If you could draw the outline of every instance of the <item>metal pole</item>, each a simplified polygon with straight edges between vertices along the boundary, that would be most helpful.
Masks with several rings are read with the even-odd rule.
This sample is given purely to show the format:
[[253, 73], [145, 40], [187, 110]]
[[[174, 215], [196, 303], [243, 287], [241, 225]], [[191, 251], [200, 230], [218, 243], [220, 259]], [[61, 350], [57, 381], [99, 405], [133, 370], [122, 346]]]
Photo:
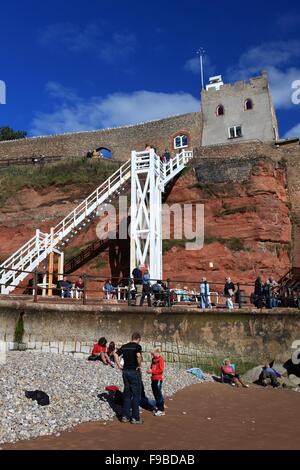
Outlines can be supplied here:
[[240, 283], [237, 283], [238, 290], [237, 291], [237, 299], [239, 308], [242, 308], [241, 297], [240, 287]]
[[203, 57], [201, 53], [200, 55], [200, 63], [201, 77], [201, 81], [202, 89], [204, 88], [204, 84], [203, 71]]
[[34, 285], [33, 283], [34, 287], [34, 303], [38, 303], [37, 288], [38, 275], [37, 266], [34, 271]]
[[204, 89], [204, 79], [203, 62], [203, 56], [205, 52], [204, 48], [200, 47], [198, 51], [197, 50], [197, 54], [199, 54], [200, 65], [201, 81], [201, 90]]
[[167, 282], [167, 306], [170, 307], [171, 307], [170, 294], [170, 280], [168, 277]]
[[87, 276], [84, 272], [83, 277], [83, 286], [84, 284], [83, 291], [83, 305], [87, 304], [86, 303], [86, 299], [87, 283]]
[[127, 291], [128, 297], [128, 306], [132, 305], [131, 304], [131, 280], [129, 276], [128, 281], [128, 293]]

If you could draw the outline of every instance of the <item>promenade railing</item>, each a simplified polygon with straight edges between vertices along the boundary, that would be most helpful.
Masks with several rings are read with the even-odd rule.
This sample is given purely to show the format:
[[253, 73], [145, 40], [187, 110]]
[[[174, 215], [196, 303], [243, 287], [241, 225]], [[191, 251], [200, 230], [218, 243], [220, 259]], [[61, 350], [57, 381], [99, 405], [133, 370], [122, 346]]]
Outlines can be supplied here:
[[[163, 280], [149, 279], [151, 286], [151, 302], [153, 306], [171, 307], [177, 305], [201, 306], [205, 308], [228, 308], [228, 298], [238, 308], [254, 306], [261, 308], [291, 307], [300, 309], [300, 286], [293, 288], [279, 285], [275, 286], [264, 286], [260, 295], [255, 295], [255, 283], [237, 282], [233, 279], [235, 290], [229, 294], [224, 292], [225, 283], [211, 280], [201, 281], [189, 281], [177, 279], [167, 279]], [[26, 284], [15, 286], [17, 290], [10, 294], [1, 294], [0, 299], [18, 298], [31, 299], [35, 302], [55, 301], [59, 302], [64, 299], [81, 301], [83, 304], [114, 301], [129, 305], [134, 305], [136, 291], [134, 279], [130, 277], [123, 277], [117, 276], [110, 278], [111, 283], [106, 290], [105, 285], [108, 278], [84, 273], [67, 275], [66, 284], [62, 284], [64, 273], [51, 272], [35, 269], [33, 274], [29, 271], [16, 270], [17, 273], [24, 273], [32, 276]], [[153, 291], [152, 286], [158, 282], [161, 287], [160, 291]], [[76, 282], [81, 277], [82, 281], [81, 287], [76, 287]]]

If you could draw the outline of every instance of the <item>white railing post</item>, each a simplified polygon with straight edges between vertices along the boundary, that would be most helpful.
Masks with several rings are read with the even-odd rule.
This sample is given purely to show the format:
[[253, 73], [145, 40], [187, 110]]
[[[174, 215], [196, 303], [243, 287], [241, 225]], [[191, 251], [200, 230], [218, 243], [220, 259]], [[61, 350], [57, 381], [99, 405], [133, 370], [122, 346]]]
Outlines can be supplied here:
[[0, 364], [6, 364], [6, 342], [2, 340], [0, 342]]
[[38, 229], [36, 229], [36, 246], [35, 244], [36, 248], [37, 254], [39, 257], [40, 251], [40, 230]]

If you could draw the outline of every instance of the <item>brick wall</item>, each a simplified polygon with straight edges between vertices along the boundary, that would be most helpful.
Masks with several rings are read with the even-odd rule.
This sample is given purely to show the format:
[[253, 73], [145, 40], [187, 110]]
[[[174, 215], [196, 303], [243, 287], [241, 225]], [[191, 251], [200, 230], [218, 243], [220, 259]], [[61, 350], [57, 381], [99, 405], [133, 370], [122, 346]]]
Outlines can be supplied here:
[[[207, 145], [256, 139], [259, 139], [264, 142], [274, 140], [278, 138], [278, 130], [276, 118], [270, 95], [267, 75], [264, 72], [261, 76], [253, 78], [248, 81], [239, 81], [232, 85], [228, 84], [224, 85], [218, 90], [211, 88], [208, 90], [203, 90], [201, 100], [202, 104], [203, 122], [203, 134], [202, 145]], [[235, 139], [229, 139], [228, 132], [228, 128], [234, 126], [242, 126], [242, 137]], [[249, 110], [245, 110], [245, 102], [249, 98], [253, 104], [253, 108]], [[218, 116], [216, 110], [219, 105], [222, 105], [224, 109], [224, 115]]]
[[102, 147], [109, 148], [112, 153], [112, 158], [118, 160], [127, 160], [130, 156], [131, 150], [143, 150], [146, 144], [153, 145], [159, 153], [163, 152], [166, 148], [173, 149], [173, 139], [176, 134], [184, 131], [188, 131], [190, 136], [189, 147], [195, 147], [200, 146], [201, 141], [202, 121], [200, 113], [190, 113], [132, 126], [88, 132], [71, 133], [59, 135], [29, 138], [12, 141], [0, 142], [0, 158], [25, 157], [29, 157], [42, 154], [49, 156], [60, 155], [81, 157], [86, 155], [87, 150]]

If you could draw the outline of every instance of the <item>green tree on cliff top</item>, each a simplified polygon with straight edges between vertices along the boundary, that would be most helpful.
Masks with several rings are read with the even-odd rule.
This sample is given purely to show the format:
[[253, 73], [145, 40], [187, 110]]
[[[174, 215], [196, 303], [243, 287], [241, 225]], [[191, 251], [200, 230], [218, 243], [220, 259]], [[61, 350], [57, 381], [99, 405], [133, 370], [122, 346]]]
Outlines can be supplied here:
[[20, 139], [26, 137], [27, 133], [26, 131], [16, 131], [9, 127], [0, 127], [0, 141], [5, 141], [9, 140]]

